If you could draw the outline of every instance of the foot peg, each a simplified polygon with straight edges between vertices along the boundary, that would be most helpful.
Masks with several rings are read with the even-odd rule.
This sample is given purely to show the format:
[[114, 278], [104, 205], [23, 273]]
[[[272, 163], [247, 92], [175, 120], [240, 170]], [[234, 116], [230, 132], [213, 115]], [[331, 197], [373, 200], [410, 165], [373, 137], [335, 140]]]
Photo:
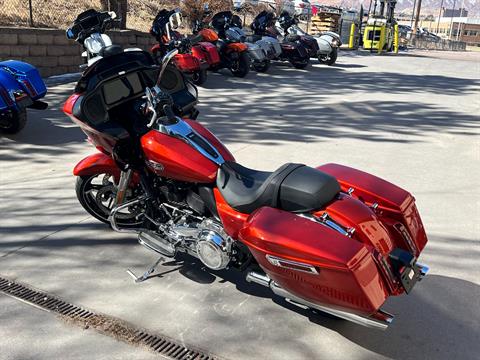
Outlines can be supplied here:
[[175, 256], [176, 250], [173, 244], [172, 244], [157, 234], [153, 232], [147, 231], [143, 231], [139, 233], [138, 238], [139, 243], [144, 246], [151, 250], [155, 251], [161, 255], [171, 258]]
[[154, 272], [156, 267], [162, 262], [165, 260], [163, 257], [160, 257], [151, 267], [146, 270], [142, 276], [138, 277], [129, 269], [126, 270], [127, 273], [134, 279], [135, 283], [139, 283], [144, 281], [148, 279], [150, 275]]

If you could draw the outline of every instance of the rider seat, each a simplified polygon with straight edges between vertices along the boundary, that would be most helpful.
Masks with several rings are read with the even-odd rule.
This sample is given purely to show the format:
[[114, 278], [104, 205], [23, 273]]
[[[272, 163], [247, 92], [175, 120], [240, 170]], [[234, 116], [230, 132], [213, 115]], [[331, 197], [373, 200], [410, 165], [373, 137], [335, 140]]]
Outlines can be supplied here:
[[224, 162], [219, 169], [217, 176], [217, 187], [227, 203], [233, 208], [243, 213], [250, 213], [260, 207], [267, 206], [293, 212], [306, 212], [318, 209], [332, 201], [340, 191], [340, 185], [334, 177], [319, 170], [300, 164], [288, 163], [273, 172], [258, 171], [244, 167], [235, 162]]

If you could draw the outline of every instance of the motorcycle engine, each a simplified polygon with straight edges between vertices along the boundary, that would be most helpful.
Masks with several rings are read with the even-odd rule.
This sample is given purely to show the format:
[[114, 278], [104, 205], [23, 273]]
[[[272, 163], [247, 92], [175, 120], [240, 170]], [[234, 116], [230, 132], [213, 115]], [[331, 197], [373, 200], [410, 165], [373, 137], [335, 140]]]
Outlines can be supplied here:
[[205, 265], [209, 268], [214, 270], [218, 270], [226, 268], [231, 259], [232, 240], [224, 231], [221, 225], [209, 219], [203, 221], [199, 228], [201, 228], [196, 245], [196, 252], [198, 257], [202, 262]]
[[[161, 253], [158, 249], [170, 249], [173, 255], [177, 250], [185, 252], [201, 260], [204, 265], [213, 270], [220, 270], [226, 268], [232, 259], [232, 239], [225, 232], [221, 223], [213, 219], [207, 218], [200, 219], [196, 216], [194, 221], [188, 221], [192, 218], [186, 214], [177, 221], [170, 221], [164, 224], [160, 225], [160, 233], [152, 237], [152, 233], [149, 234], [149, 239], [143, 239], [142, 242], [153, 242], [153, 247], [151, 243], [149, 248]], [[171, 208], [175, 209], [177, 215], [183, 211], [172, 206]], [[167, 256], [169, 254], [162, 253]]]

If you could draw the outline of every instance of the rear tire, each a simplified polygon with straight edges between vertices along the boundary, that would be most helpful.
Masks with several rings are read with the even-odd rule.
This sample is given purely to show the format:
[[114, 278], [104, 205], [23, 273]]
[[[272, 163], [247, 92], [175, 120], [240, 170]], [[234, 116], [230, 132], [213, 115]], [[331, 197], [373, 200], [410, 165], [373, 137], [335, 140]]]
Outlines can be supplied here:
[[193, 73], [191, 77], [192, 81], [195, 85], [200, 86], [204, 84], [206, 82], [207, 78], [207, 71], [206, 69], [202, 69], [204, 70], [197, 71]]
[[242, 78], [246, 76], [249, 72], [250, 66], [250, 59], [247, 53], [243, 52], [239, 54], [239, 58], [235, 67], [233, 67], [230, 69], [232, 73], [235, 77], [239, 77]]
[[8, 134], [15, 134], [21, 131], [25, 127], [27, 120], [27, 110], [24, 108], [19, 111], [13, 111], [11, 115], [3, 115], [7, 118], [4, 120], [0, 120], [0, 132]]
[[[97, 175], [78, 176], [76, 182], [76, 194], [79, 201], [83, 208], [91, 215], [100, 221], [109, 225], [111, 224], [108, 218], [114, 205], [116, 193], [116, 187], [114, 183], [108, 180], [112, 177], [108, 174], [95, 174]], [[117, 223], [120, 227], [137, 227], [143, 223], [143, 220], [137, 220], [135, 211], [131, 213], [119, 213]], [[104, 177], [100, 184], [91, 184], [97, 177]]]
[[263, 73], [267, 72], [270, 66], [270, 60], [267, 59], [261, 62], [257, 62], [253, 63], [253, 67], [255, 71]]
[[296, 60], [292, 60], [290, 61], [293, 66], [297, 69], [305, 69], [310, 63], [310, 59], [308, 58], [303, 58], [305, 59]]
[[336, 61], [338, 56], [338, 50], [337, 48], [333, 48], [329, 55], [325, 56], [319, 56], [318, 59], [321, 64], [325, 64], [329, 66], [333, 65]]

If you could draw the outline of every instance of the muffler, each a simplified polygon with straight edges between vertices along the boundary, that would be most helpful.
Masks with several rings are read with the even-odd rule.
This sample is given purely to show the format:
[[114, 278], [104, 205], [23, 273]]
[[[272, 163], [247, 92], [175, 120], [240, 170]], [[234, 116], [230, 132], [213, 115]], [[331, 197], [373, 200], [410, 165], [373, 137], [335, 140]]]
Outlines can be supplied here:
[[268, 275], [252, 271], [249, 271], [246, 277], [247, 282], [253, 282], [269, 288], [277, 295], [284, 298], [291, 303], [304, 308], [305, 307], [318, 310], [358, 324], [364, 326], [382, 330], [386, 330], [391, 323], [393, 322], [394, 316], [380, 309], [374, 314], [369, 317], [366, 317], [340, 310], [335, 309], [322, 305], [316, 304], [304, 299], [297, 297], [281, 287], [269, 278]]

